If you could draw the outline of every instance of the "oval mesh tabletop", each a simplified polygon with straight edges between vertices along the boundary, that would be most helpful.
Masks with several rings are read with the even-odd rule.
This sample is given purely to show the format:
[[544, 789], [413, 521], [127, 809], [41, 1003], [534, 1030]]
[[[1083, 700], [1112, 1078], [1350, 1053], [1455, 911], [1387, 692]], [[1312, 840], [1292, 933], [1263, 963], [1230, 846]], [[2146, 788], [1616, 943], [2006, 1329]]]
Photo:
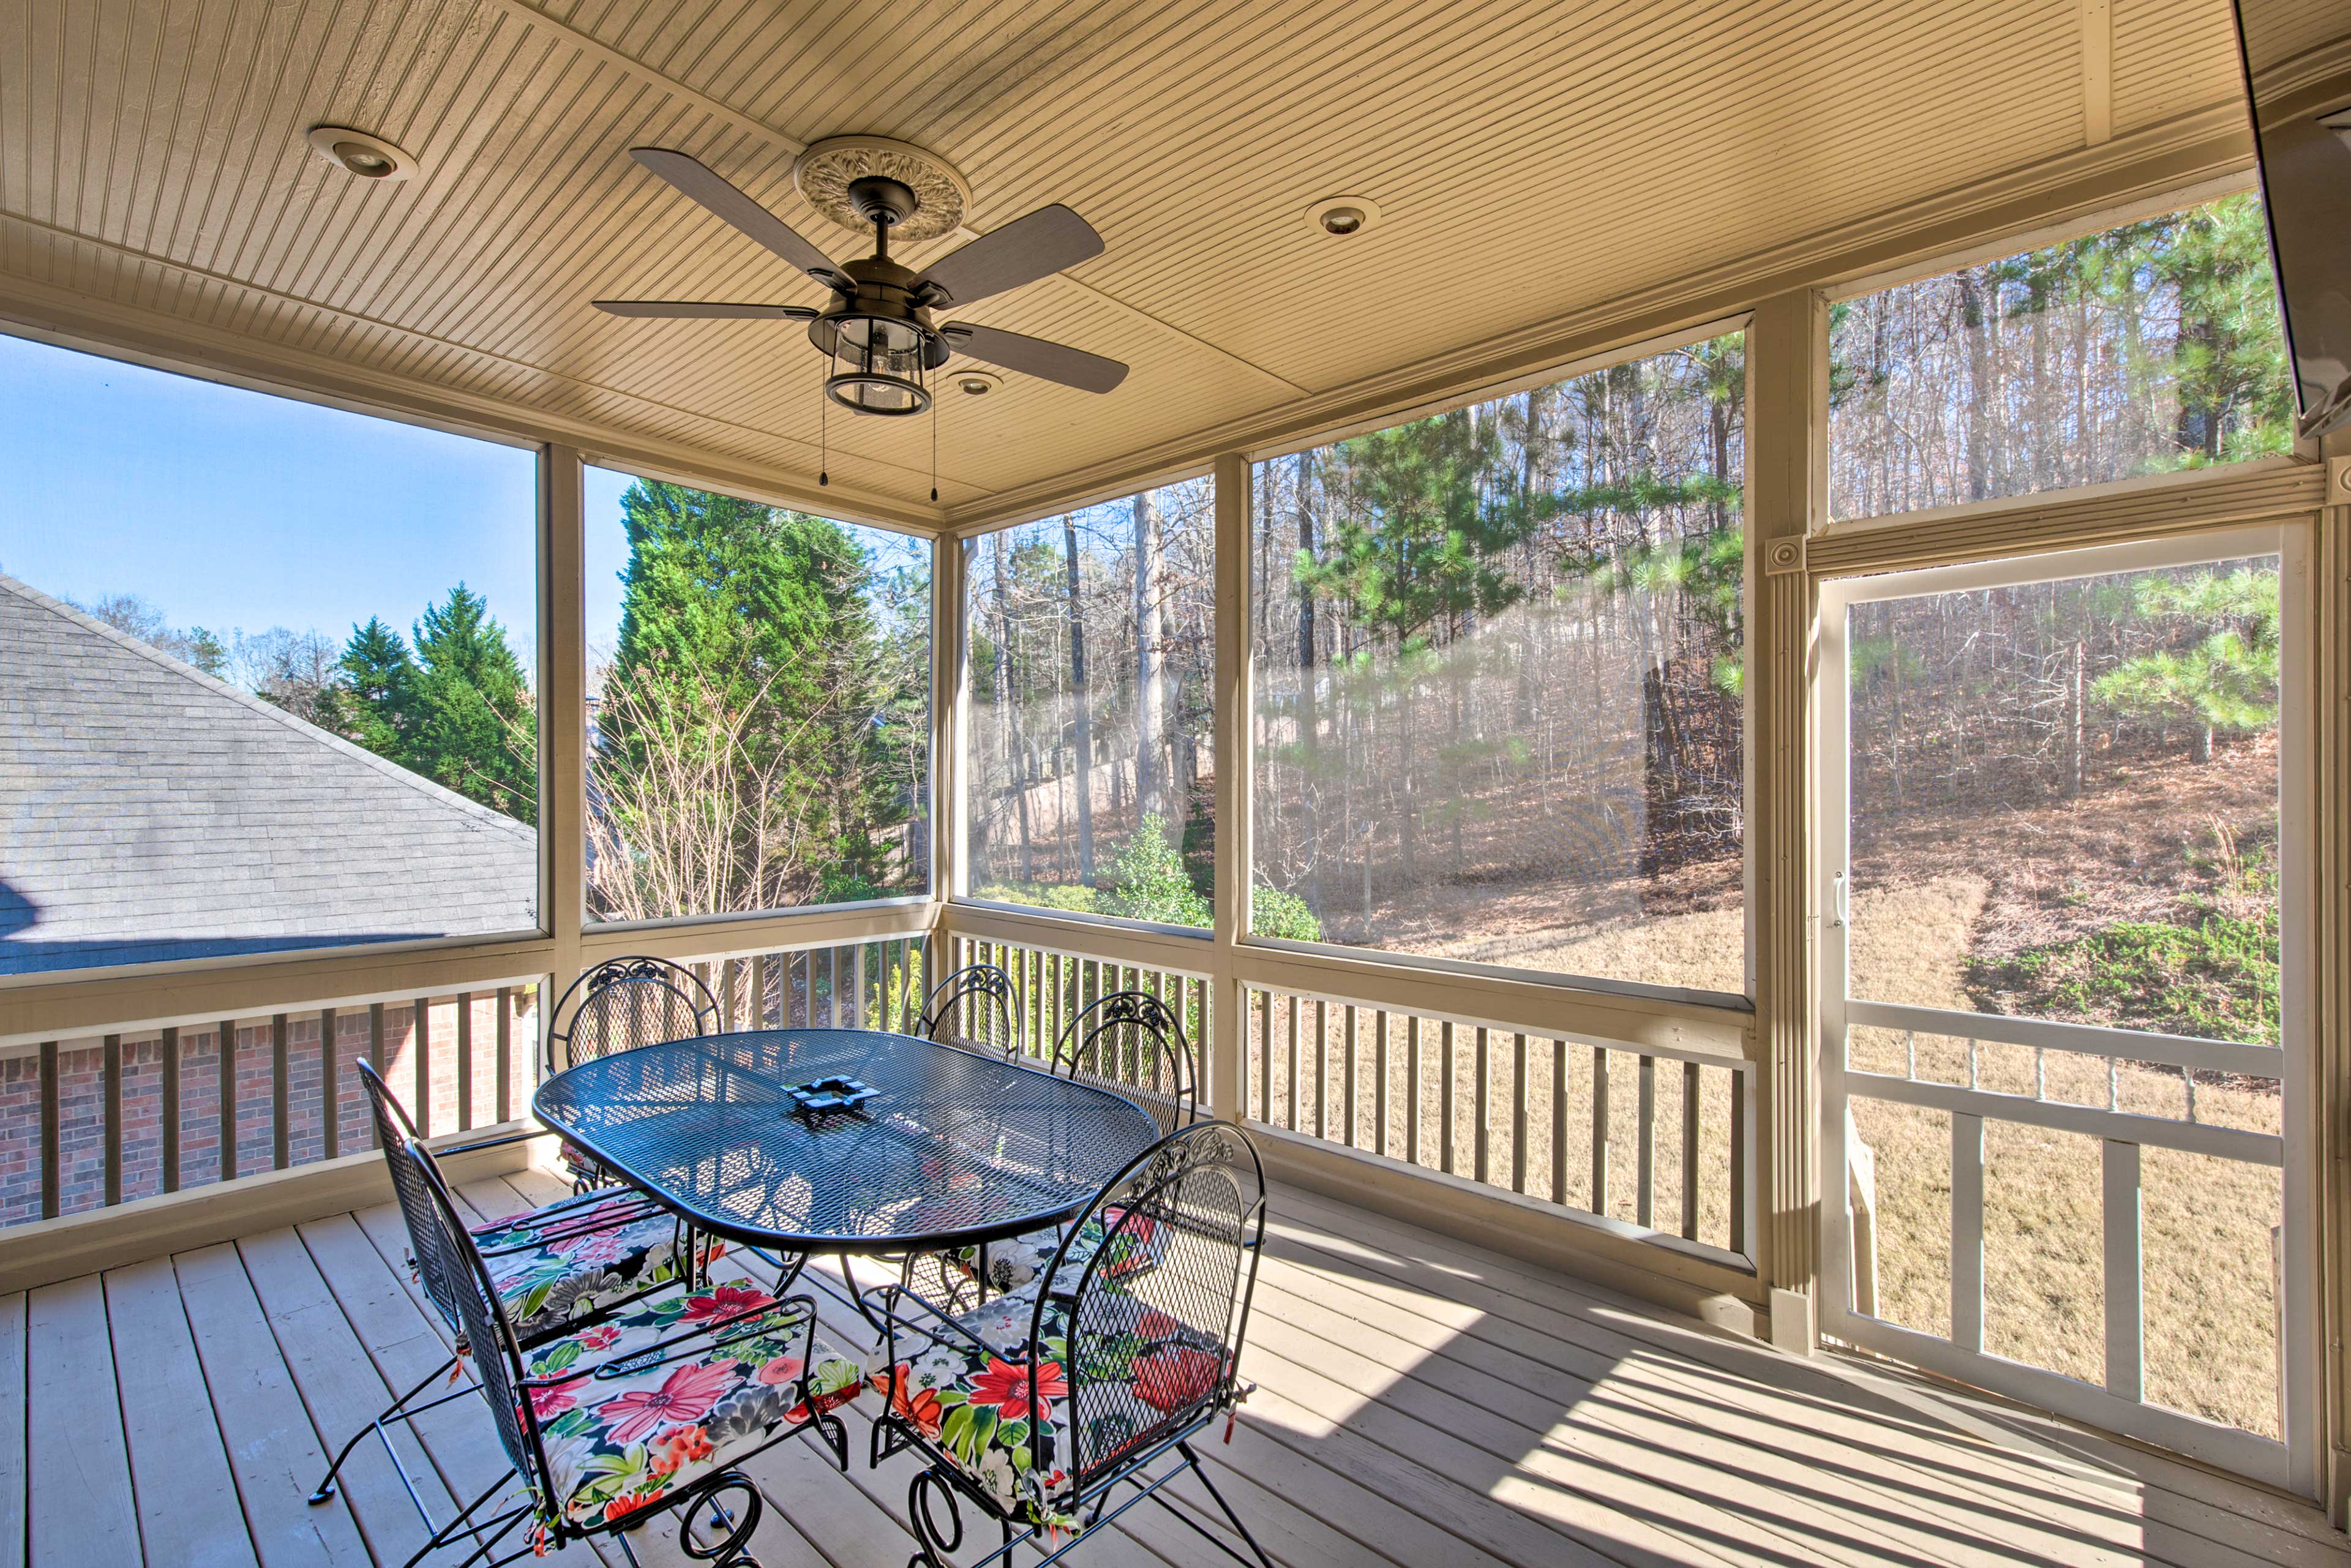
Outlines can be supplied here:
[[[632, 1182], [720, 1235], [798, 1251], [933, 1249], [1020, 1234], [1067, 1218], [1158, 1135], [1154, 1118], [1129, 1100], [1088, 1084], [906, 1035], [860, 1030], [792, 1029], [730, 1033], [645, 1046], [581, 1063], [546, 1081], [533, 1098], [538, 1118]], [[875, 1092], [853, 1113], [804, 1118], [789, 1090], [839, 1076]]]

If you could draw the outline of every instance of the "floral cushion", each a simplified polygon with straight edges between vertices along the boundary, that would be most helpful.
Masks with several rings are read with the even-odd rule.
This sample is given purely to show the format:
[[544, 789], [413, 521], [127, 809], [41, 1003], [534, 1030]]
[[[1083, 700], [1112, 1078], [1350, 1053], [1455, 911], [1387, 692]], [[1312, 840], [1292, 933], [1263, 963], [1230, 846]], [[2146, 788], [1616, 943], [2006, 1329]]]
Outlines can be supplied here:
[[473, 1233], [510, 1322], [521, 1343], [530, 1343], [678, 1277], [681, 1228], [675, 1218], [634, 1194], [611, 1194], [593, 1201], [560, 1203], [476, 1228]]
[[[1092, 1472], [1158, 1434], [1161, 1416], [1182, 1411], [1216, 1387], [1226, 1371], [1220, 1334], [1190, 1324], [1114, 1288], [1090, 1294], [1081, 1348], [1085, 1359], [1080, 1395], [1072, 1401], [1067, 1374], [1068, 1307], [1060, 1300], [1049, 1300], [1037, 1348], [1029, 1347], [1039, 1287], [1034, 1281], [955, 1320], [978, 1344], [957, 1338], [927, 1339], [913, 1354], [872, 1376], [891, 1416], [919, 1432], [932, 1449], [967, 1475], [1011, 1517], [1034, 1524], [1076, 1529], [1067, 1467], [1075, 1458]], [[1081, 1451], [1071, 1445], [1077, 1423], [1085, 1428]], [[1032, 1407], [1029, 1367], [1038, 1363]]]
[[[672, 1292], [536, 1351], [527, 1358], [532, 1403], [541, 1427], [552, 1490], [567, 1517], [581, 1525], [605, 1522], [659, 1501], [668, 1492], [730, 1464], [788, 1427], [803, 1426], [861, 1395], [865, 1378], [862, 1364], [816, 1336], [810, 1311], [737, 1282], [696, 1292]], [[726, 1326], [688, 1340], [664, 1361], [664, 1342], [718, 1324]]]
[[[952, 1257], [965, 1274], [977, 1278], [983, 1251], [987, 1261], [987, 1286], [999, 1292], [1014, 1291], [1036, 1279], [1047, 1268], [1061, 1243], [1061, 1231], [1049, 1228], [1010, 1239], [957, 1249]], [[1103, 1272], [1113, 1277], [1139, 1270], [1156, 1261], [1157, 1249], [1153, 1241], [1153, 1228], [1149, 1219], [1139, 1219], [1119, 1232], [1119, 1257], [1105, 1263]], [[1104, 1228], [1099, 1218], [1090, 1218], [1081, 1223], [1062, 1263], [1060, 1289], [1074, 1290], [1086, 1266], [1102, 1248]]]

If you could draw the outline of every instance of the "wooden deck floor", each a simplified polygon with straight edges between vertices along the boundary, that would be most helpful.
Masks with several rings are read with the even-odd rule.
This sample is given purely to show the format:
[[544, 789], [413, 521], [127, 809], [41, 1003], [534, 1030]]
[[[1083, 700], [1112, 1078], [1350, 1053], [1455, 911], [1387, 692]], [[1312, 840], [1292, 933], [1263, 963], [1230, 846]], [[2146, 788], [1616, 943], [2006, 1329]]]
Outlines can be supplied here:
[[[2194, 1469], [1852, 1362], [1791, 1359], [1567, 1280], [1304, 1193], [1279, 1190], [1245, 1371], [1260, 1384], [1230, 1443], [1209, 1446], [1217, 1480], [1283, 1568], [1715, 1564], [2252, 1564], [2351, 1565], [2351, 1554], [2312, 1510]], [[338, 1503], [307, 1507], [324, 1450], [446, 1355], [445, 1337], [407, 1277], [398, 1213], [387, 1206], [152, 1260], [0, 1301], [0, 1564], [399, 1564], [423, 1535], [382, 1452], [362, 1453]], [[913, 1548], [903, 1524], [912, 1459], [866, 1471], [862, 1416], [852, 1410], [853, 1473], [842, 1477], [807, 1443], [785, 1444], [752, 1466], [771, 1504], [758, 1543], [767, 1568], [902, 1568]], [[403, 1448], [441, 1511], [503, 1469], [486, 1416], [468, 1399], [423, 1417]], [[1217, 1560], [1178, 1522], [1145, 1507], [1102, 1532], [1071, 1561], [1109, 1568], [1157, 1568]], [[544, 1172], [468, 1186], [464, 1196], [486, 1218], [544, 1200], [559, 1188]], [[686, 1562], [673, 1540], [638, 1538], [647, 1566]], [[574, 1547], [553, 1561], [579, 1568], [623, 1563]]]

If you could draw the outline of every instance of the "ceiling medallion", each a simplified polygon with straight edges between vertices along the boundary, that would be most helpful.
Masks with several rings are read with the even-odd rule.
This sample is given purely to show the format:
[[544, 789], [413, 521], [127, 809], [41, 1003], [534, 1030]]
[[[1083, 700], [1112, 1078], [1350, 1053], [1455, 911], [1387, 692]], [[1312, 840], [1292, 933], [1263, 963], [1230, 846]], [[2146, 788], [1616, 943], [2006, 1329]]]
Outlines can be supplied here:
[[870, 235], [873, 219], [850, 194], [852, 183], [872, 176], [894, 181], [914, 193], [914, 211], [891, 227], [891, 238], [899, 243], [925, 241], [953, 233], [960, 226], [970, 202], [970, 188], [960, 172], [936, 155], [907, 143], [878, 136], [851, 135], [825, 139], [808, 147], [795, 161], [793, 179], [801, 194], [817, 211], [844, 227]]

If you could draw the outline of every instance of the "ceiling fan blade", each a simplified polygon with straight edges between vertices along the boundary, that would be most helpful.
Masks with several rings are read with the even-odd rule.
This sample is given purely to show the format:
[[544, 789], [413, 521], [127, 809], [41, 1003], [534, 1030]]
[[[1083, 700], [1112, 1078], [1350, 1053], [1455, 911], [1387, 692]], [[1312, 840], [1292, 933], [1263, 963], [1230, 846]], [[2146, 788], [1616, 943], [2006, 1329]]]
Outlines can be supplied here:
[[1091, 392], [1106, 394], [1122, 383], [1129, 370], [1123, 363], [1061, 344], [998, 329], [966, 323], [949, 323], [942, 329], [959, 351], [984, 362]]
[[691, 198], [794, 267], [831, 287], [840, 274], [824, 253], [743, 192], [689, 155], [665, 149], [644, 147], [631, 150], [632, 157]]
[[803, 320], [813, 319], [819, 313], [814, 308], [790, 305], [648, 300], [595, 300], [596, 308], [622, 317], [695, 319], [773, 319]]
[[967, 305], [1059, 272], [1102, 254], [1105, 245], [1081, 216], [1064, 205], [1045, 206], [975, 239], [928, 267], [917, 282], [930, 284], [946, 297], [934, 302]]

